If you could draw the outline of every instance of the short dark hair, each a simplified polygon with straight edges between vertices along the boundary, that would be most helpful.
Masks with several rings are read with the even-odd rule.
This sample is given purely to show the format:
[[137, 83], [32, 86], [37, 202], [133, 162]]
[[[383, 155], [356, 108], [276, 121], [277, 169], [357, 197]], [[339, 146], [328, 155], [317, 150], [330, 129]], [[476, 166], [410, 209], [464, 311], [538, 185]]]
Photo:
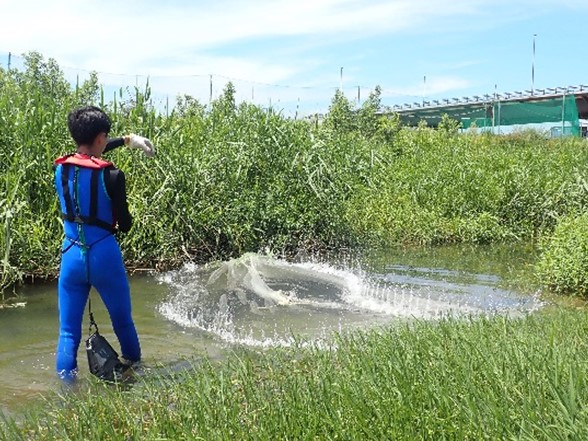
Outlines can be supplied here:
[[107, 114], [99, 108], [94, 106], [86, 106], [72, 110], [68, 116], [68, 127], [72, 137], [78, 146], [83, 145], [91, 145], [99, 134], [103, 132], [109, 134], [111, 127], [111, 121]]

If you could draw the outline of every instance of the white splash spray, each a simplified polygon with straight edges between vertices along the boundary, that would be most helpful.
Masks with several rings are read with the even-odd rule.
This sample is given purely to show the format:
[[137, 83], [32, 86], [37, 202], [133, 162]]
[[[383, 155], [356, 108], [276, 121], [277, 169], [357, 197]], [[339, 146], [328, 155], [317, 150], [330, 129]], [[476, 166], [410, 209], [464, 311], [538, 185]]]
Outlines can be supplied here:
[[226, 342], [251, 346], [289, 346], [295, 343], [294, 335], [304, 335], [314, 340], [326, 338], [330, 332], [352, 327], [410, 318], [432, 319], [450, 315], [507, 314], [519, 314], [537, 309], [542, 305], [536, 298], [519, 296], [496, 287], [500, 279], [483, 275], [469, 275], [474, 282], [463, 283], [447, 280], [428, 279], [425, 274], [443, 271], [414, 268], [391, 267], [391, 273], [380, 275], [368, 275], [360, 271], [340, 269], [328, 264], [311, 262], [293, 263], [263, 255], [248, 253], [237, 259], [200, 266], [189, 264], [179, 270], [161, 275], [159, 281], [170, 286], [170, 296], [157, 308], [162, 315], [184, 327], [198, 329]]

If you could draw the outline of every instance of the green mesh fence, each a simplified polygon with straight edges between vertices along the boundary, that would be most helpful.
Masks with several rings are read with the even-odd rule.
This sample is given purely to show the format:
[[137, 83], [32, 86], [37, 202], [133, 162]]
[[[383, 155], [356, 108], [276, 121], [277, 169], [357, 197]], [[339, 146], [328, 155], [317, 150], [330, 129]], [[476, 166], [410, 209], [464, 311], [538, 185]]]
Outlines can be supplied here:
[[565, 95], [561, 97], [531, 101], [498, 101], [486, 103], [479, 103], [463, 104], [442, 108], [422, 108], [400, 113], [400, 117], [406, 124], [415, 125], [422, 120], [426, 121], [428, 125], [437, 126], [443, 114], [447, 114], [451, 118], [461, 122], [463, 128], [467, 129], [471, 127], [500, 130], [500, 127], [523, 126], [530, 124], [542, 124], [546, 130], [550, 130], [553, 136], [571, 135], [580, 137], [580, 127], [578, 110], [574, 95]]

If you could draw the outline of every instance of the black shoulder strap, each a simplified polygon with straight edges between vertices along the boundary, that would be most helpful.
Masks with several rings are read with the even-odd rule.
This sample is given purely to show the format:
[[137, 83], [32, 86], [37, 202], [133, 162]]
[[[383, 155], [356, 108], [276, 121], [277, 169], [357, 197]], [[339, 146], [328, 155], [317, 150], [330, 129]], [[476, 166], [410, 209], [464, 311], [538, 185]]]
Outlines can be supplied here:
[[91, 183], [90, 187], [91, 189], [90, 198], [89, 217], [94, 220], [97, 219], [98, 205], [98, 179], [100, 170], [96, 169], [92, 169], [91, 179]]
[[72, 204], [71, 195], [69, 189], [68, 175], [69, 175], [70, 166], [62, 163], [61, 176], [61, 180], [62, 192], [65, 203], [66, 209], [65, 214], [69, 220], [70, 216], [73, 220], [74, 216], [73, 203]]

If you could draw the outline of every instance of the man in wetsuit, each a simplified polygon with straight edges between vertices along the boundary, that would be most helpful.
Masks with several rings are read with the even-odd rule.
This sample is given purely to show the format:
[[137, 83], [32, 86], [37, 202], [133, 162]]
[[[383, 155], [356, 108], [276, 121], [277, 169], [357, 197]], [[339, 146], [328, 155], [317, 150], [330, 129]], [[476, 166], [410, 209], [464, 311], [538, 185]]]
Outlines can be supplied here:
[[100, 108], [89, 106], [73, 110], [68, 117], [68, 127], [77, 147], [77, 152], [57, 159], [55, 163], [55, 183], [59, 199], [65, 234], [58, 285], [58, 298], [60, 329], [57, 348], [56, 369], [59, 377], [65, 380], [73, 380], [77, 373], [77, 352], [81, 338], [83, 313], [92, 285], [98, 291], [109, 313], [115, 333], [120, 343], [123, 363], [131, 364], [140, 360], [141, 352], [138, 337], [131, 314], [130, 289], [120, 248], [113, 234], [116, 227], [123, 232], [130, 231], [132, 220], [127, 204], [124, 173], [111, 163], [100, 158], [104, 152], [124, 145], [141, 149], [150, 157], [155, 153], [154, 148], [148, 139], [135, 135], [109, 140], [108, 136], [111, 126], [109, 117]]

